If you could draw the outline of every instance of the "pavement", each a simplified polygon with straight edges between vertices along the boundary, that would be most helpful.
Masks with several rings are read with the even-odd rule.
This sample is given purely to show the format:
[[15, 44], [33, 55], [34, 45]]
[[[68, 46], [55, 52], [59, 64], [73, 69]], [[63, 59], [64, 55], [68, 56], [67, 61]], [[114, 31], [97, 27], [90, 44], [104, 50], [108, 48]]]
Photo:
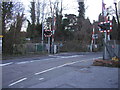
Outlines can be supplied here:
[[2, 74], [3, 78], [2, 76], [3, 82], [2, 80], [3, 86], [2, 84], [3, 88], [118, 88], [119, 83], [118, 79], [119, 80], [118, 76], [119, 72], [118, 73], [119, 68], [115, 68], [98, 66], [92, 66], [93, 60], [96, 59], [100, 58], [102, 57], [102, 53], [60, 53], [62, 54], [51, 55], [40, 57], [13, 59], [15, 60], [7, 60], [3, 61], [3, 64], [0, 64], [0, 68], [1, 66], [3, 71]]

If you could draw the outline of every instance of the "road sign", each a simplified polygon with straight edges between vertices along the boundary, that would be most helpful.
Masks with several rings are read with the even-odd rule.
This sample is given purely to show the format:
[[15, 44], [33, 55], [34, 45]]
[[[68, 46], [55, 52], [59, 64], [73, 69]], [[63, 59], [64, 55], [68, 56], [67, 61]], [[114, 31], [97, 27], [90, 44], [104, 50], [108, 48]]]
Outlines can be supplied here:
[[98, 34], [93, 34], [92, 37], [94, 39], [98, 39]]
[[107, 21], [105, 22], [100, 22], [98, 26], [99, 26], [99, 31], [102, 32], [111, 32], [112, 30], [112, 21]]
[[44, 36], [47, 37], [51, 37], [52, 35], [52, 31], [50, 30], [44, 30]]

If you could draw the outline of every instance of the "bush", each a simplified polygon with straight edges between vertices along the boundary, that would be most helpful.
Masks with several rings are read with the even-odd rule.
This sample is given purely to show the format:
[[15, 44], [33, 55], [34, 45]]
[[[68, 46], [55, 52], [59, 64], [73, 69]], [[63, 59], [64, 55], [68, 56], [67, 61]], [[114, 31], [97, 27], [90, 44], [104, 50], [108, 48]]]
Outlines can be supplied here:
[[68, 41], [63, 43], [63, 47], [59, 49], [61, 50], [59, 51], [66, 52], [80, 52], [81, 50], [81, 52], [89, 50], [87, 49], [87, 45], [78, 41]]

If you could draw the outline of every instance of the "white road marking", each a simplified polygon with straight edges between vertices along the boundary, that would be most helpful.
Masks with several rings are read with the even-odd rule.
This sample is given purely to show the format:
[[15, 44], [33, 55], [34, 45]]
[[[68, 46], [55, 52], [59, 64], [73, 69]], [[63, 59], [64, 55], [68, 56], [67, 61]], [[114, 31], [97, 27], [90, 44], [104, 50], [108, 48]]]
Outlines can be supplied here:
[[[54, 60], [54, 58], [49, 58], [47, 59], [35, 60], [22, 62], [15, 63], [18, 64], [24, 64], [34, 62], [44, 61], [51, 60], [51, 59]], [[63, 56], [65, 57], [61, 56], [54, 56], [58, 58], [55, 59], [66, 58], [71, 58], [80, 56], [84, 56], [82, 55], [75, 55], [71, 56]]]
[[[24, 64], [29, 63], [42, 61], [46, 60], [50, 60], [51, 58], [49, 59], [36, 60], [28, 61], [20, 62], [14, 63], [17, 64]], [[54, 58], [52, 58], [52, 59], [53, 59]]]
[[[40, 61], [54, 60], [54, 58], [42, 59], [41, 60], [24, 61], [24, 62], [18, 62], [14, 64], [26, 64], [26, 63], [39, 62]], [[58, 57], [56, 59], [60, 59], [60, 58], [73, 58], [74, 57], [84, 56], [84, 55], [72, 55], [72, 56], [55, 56], [55, 57]], [[7, 66], [7, 65], [10, 65], [13, 64], [13, 62], [10, 62], [10, 63], [0, 64], [0, 66]], [[94, 59], [102, 58], [102, 57], [94, 58]], [[52, 56], [52, 55], [51, 55]], [[54, 55], [53, 56], [54, 56]]]
[[33, 62], [35, 61], [31, 61], [29, 62]]
[[55, 56], [53, 55], [47, 55], [50, 56]]
[[[85, 59], [86, 60], [82, 60], [74, 62], [66, 63], [62, 65], [58, 66], [48, 69], [45, 70], [34, 74], [35, 75], [37, 75], [45, 73], [52, 70], [60, 68], [65, 66], [70, 65], [81, 62], [85, 62], [93, 59]], [[100, 57], [96, 58], [93, 58], [95, 59], [102, 58]]]
[[25, 78], [21, 79], [17, 81], [10, 84], [9, 87], [21, 82], [27, 79], [28, 78]]
[[43, 80], [45, 78], [39, 78], [39, 80]]
[[29, 61], [31, 62], [35, 62], [44, 61], [50, 60], [55, 58], [50, 58], [46, 59], [36, 60]]
[[98, 58], [93, 58], [93, 60], [102, 58], [104, 57], [96, 57]]
[[63, 56], [58, 58], [70, 58], [82, 56], [84, 55], [73, 55], [71, 56]]
[[75, 57], [82, 56], [84, 55], [78, 55], [66, 56], [60, 56], [52, 55], [48, 55], [50, 56], [58, 58], [70, 58]]
[[[36, 60], [28, 61], [18, 62], [14, 64], [23, 64], [35, 62], [44, 61], [50, 60], [54, 60], [54, 58], [50, 58], [46, 59]], [[84, 55], [74, 55], [70, 56], [54, 56], [58, 58], [55, 59], [66, 58], [70, 58], [82, 56]], [[13, 64], [13, 62], [9, 62], [11, 63], [0, 64], [0, 66], [5, 66]]]
[[0, 66], [6, 66], [12, 64], [14, 62], [9, 62], [11, 63], [0, 64]]
[[[76, 61], [74, 62], [66, 63], [62, 65], [61, 65], [48, 69], [45, 70], [34, 74], [35, 75], [37, 75], [45, 73], [52, 70], [60, 68], [65, 66], [70, 65], [81, 62], [84, 62], [94, 59], [92, 60], [101, 58], [103, 57], [99, 57], [97, 58], [88, 59]], [[27, 79], [28, 78], [25, 78], [21, 79], [12, 83], [8, 85], [9, 87], [21, 82]], [[2, 63], [2, 66], [8, 65], [13, 63], [12, 61], [11, 63], [7, 63], [3, 65]], [[43, 80], [45, 78], [39, 78], [39, 80]], [[23, 63], [27, 63], [25, 62], [21, 62], [21, 64]], [[30, 61], [28, 62], [32, 62], [34, 61]], [[78, 56], [73, 56], [76, 57]], [[52, 57], [51, 59], [53, 59]], [[70, 57], [69, 56], [69, 58], [70, 58]]]
[[25, 61], [23, 62], [19, 62], [15, 64], [23, 64], [30, 63], [30, 61]]

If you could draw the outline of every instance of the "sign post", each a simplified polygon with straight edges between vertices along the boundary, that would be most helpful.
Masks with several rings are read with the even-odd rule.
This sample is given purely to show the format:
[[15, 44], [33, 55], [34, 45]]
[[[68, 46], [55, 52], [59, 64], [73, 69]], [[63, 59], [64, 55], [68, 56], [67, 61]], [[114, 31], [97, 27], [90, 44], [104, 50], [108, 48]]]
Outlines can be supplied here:
[[104, 48], [103, 59], [105, 59], [103, 60], [108, 59], [108, 58], [107, 54], [108, 56], [107, 51], [107, 46], [106, 48], [108, 38], [107, 35], [108, 32], [109, 34], [112, 30], [112, 21], [107, 21], [99, 23], [98, 27], [99, 25], [99, 31], [104, 33], [105, 38], [104, 39]]
[[50, 54], [50, 37], [48, 37], [48, 54]]
[[48, 38], [48, 55], [50, 52], [50, 38], [52, 35], [52, 31], [50, 30], [44, 30], [44, 36]]

